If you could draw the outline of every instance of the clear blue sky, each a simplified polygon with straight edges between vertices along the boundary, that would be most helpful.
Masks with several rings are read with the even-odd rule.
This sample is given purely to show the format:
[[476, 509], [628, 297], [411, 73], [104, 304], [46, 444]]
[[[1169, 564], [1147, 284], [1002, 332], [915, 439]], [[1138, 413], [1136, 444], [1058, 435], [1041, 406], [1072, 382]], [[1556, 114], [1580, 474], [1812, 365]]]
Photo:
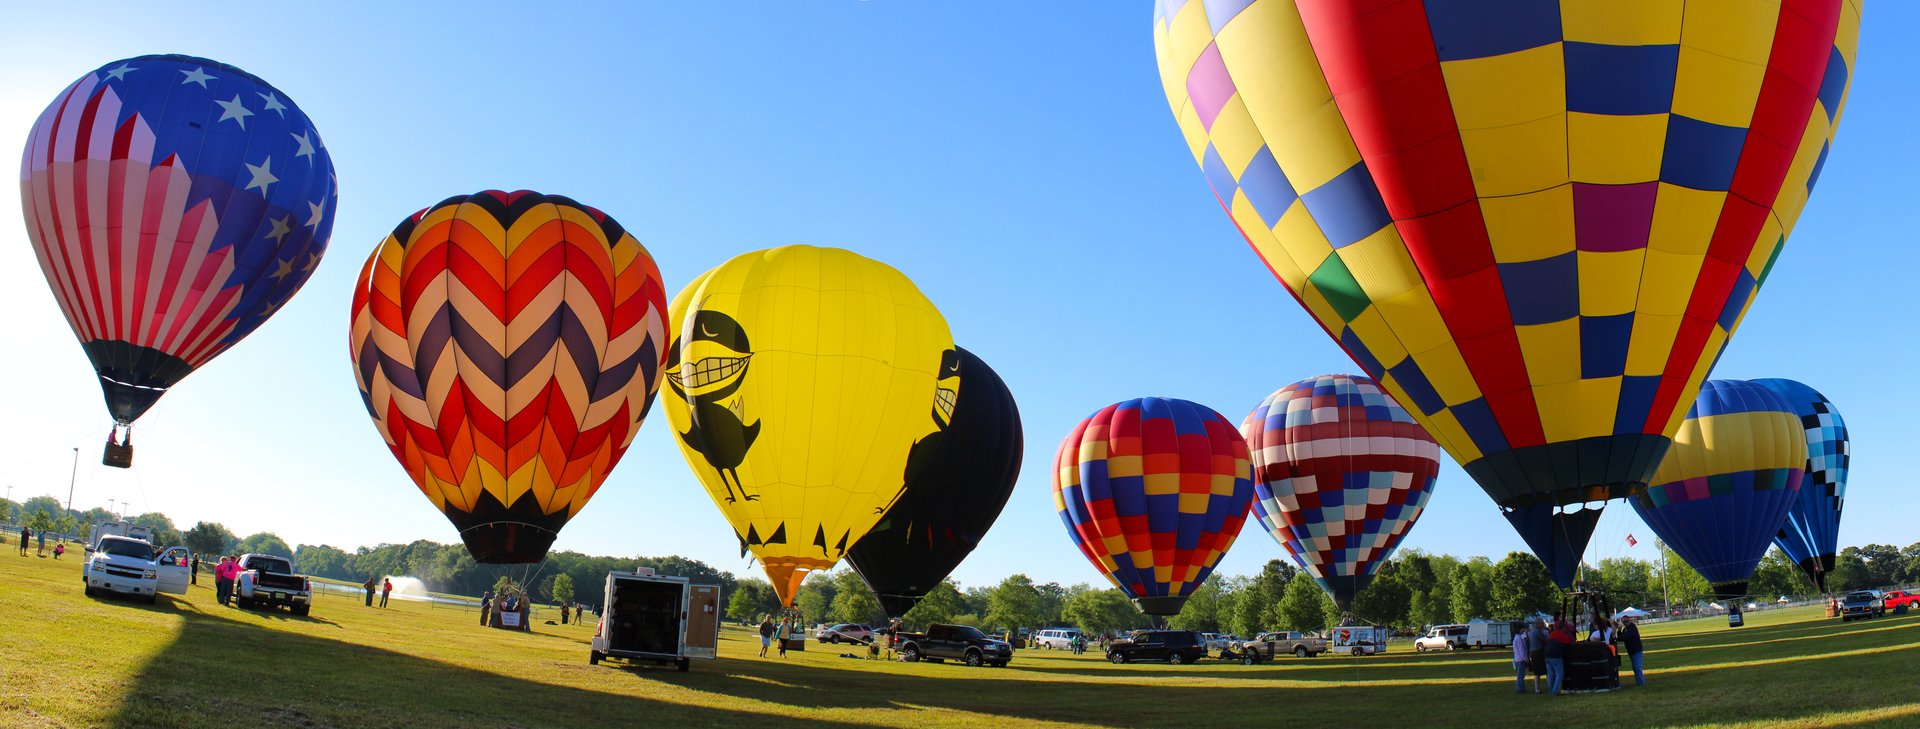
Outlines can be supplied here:
[[[37, 113], [72, 79], [114, 58], [177, 51], [232, 63], [270, 80], [309, 113], [335, 158], [342, 192], [331, 250], [306, 288], [258, 332], [185, 381], [138, 424], [133, 472], [97, 465], [109, 421], [86, 361], [53, 304], [19, 222], [17, 196], [0, 196], [0, 305], [7, 313], [0, 475], [15, 500], [46, 493], [65, 499], [73, 446], [82, 449], [75, 504], [164, 511], [182, 525], [216, 520], [241, 533], [272, 530], [291, 542], [357, 545], [458, 537], [392, 460], [362, 409], [345, 354], [350, 287], [364, 256], [403, 216], [450, 195], [494, 187], [562, 193], [609, 211], [650, 247], [671, 290], [738, 252], [791, 243], [842, 246], [892, 264], [913, 278], [944, 312], [957, 340], [996, 367], [1019, 398], [1030, 443], [1021, 481], [998, 525], [955, 577], [973, 585], [1021, 570], [1041, 581], [1100, 582], [1067, 539], [1052, 510], [1048, 469], [1054, 447], [1077, 420], [1118, 399], [1161, 394], [1204, 402], [1237, 421], [1267, 393], [1307, 375], [1357, 370], [1263, 267], [1216, 204], [1179, 137], [1153, 67], [1149, 1], [959, 2], [817, 0], [812, 2], [609, 3], [594, 10], [412, 3], [323, 6], [126, 4], [76, 13], [54, 2], [11, 7], [0, 33], [0, 148], [18, 149]], [[1855, 439], [1843, 544], [1920, 542], [1910, 475], [1920, 469], [1913, 437], [1917, 257], [1910, 218], [1917, 196], [1915, 5], [1886, 1], [1868, 7], [1854, 81], [1838, 143], [1779, 265], [1714, 374], [1723, 378], [1792, 377], [1816, 386], [1842, 407]], [[658, 407], [625, 461], [556, 546], [593, 553], [688, 556], [751, 575], [725, 522], [684, 465]], [[1450, 461], [1407, 545], [1441, 553], [1498, 555], [1525, 548], [1479, 489]], [[1651, 555], [1649, 532], [1619, 503], [1602, 523], [1590, 556]], [[1283, 549], [1250, 527], [1220, 568], [1247, 574]]]

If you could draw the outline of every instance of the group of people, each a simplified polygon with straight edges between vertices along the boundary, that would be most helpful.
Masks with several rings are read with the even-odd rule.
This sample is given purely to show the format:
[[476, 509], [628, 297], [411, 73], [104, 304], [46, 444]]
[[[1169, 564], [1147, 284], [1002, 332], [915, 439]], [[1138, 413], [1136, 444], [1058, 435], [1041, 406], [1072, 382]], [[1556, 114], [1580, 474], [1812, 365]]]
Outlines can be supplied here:
[[373, 600], [376, 589], [380, 592], [379, 607], [386, 608], [393, 588], [390, 578], [382, 577], [378, 578], [371, 577], [362, 584], [365, 595], [365, 606], [373, 607]]
[[[242, 570], [238, 558], [231, 556], [221, 556], [213, 571], [215, 579], [215, 590], [218, 603], [223, 606], [229, 606], [234, 595], [234, 586]], [[199, 557], [195, 555], [193, 567], [190, 571], [193, 581], [197, 584], [197, 573], [199, 569]]]
[[[33, 532], [27, 526], [21, 526], [19, 536], [19, 556], [27, 556], [29, 540], [37, 540], [37, 555], [44, 557], [46, 553], [46, 533], [42, 531], [37, 533]], [[52, 554], [57, 561], [65, 552], [64, 539], [57, 541]]]
[[[497, 627], [510, 627], [525, 631], [530, 631], [531, 601], [520, 594], [503, 590], [497, 594], [491, 589], [482, 594], [480, 604], [480, 624], [484, 626]], [[505, 625], [500, 617], [510, 614], [518, 616], [518, 624], [511, 626]]]
[[778, 655], [783, 658], [786, 654], [788, 642], [799, 634], [804, 641], [804, 629], [796, 622], [796, 618], [790, 615], [783, 616], [776, 625], [773, 614], [765, 615], [759, 627], [762, 645], [759, 653], [759, 657], [766, 657], [769, 646], [773, 641], [778, 640]]
[[[1577, 627], [1563, 616], [1556, 616], [1550, 624], [1541, 618], [1531, 620], [1526, 631], [1516, 633], [1513, 642], [1513, 661], [1516, 679], [1516, 694], [1527, 694], [1527, 677], [1530, 672], [1533, 679], [1533, 693], [1542, 694], [1541, 685], [1543, 677], [1547, 685], [1545, 694], [1560, 695], [1565, 677], [1566, 659], [1569, 648], [1579, 640]], [[1644, 649], [1635, 618], [1625, 615], [1616, 621], [1596, 616], [1584, 640], [1605, 645], [1612, 654], [1614, 666], [1617, 672], [1621, 652], [1629, 657], [1637, 686], [1645, 686], [1643, 657]]]

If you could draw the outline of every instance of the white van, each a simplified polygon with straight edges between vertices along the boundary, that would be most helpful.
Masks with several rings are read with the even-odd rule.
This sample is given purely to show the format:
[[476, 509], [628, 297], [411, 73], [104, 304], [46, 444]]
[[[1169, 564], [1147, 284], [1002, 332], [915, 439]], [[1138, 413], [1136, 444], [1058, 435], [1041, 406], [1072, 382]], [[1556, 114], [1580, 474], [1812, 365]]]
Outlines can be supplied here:
[[1040, 630], [1036, 633], [1033, 639], [1037, 646], [1048, 649], [1070, 649], [1073, 639], [1080, 636], [1080, 631], [1073, 628], [1056, 628]]
[[117, 536], [101, 537], [85, 564], [83, 574], [86, 595], [93, 596], [101, 592], [111, 592], [141, 596], [150, 604], [155, 602], [159, 593], [185, 595], [190, 578], [189, 571], [190, 552], [184, 547], [170, 547], [156, 557], [154, 547], [146, 541]]

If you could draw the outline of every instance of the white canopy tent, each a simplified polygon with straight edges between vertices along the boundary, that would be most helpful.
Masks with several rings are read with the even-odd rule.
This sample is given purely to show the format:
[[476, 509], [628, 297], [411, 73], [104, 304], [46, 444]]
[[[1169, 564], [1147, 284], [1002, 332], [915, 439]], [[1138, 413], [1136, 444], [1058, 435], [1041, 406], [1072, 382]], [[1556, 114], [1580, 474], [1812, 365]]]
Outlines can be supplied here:
[[1613, 617], [1617, 619], [1625, 617], [1637, 618], [1642, 618], [1649, 617], [1652, 613], [1630, 606], [1616, 613]]

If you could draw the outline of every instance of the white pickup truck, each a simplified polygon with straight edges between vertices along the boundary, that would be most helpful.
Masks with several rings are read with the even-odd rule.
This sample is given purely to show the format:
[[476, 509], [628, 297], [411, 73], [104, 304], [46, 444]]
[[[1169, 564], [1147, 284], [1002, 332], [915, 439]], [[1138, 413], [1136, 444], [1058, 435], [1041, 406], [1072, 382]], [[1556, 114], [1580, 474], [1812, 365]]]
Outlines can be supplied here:
[[159, 593], [184, 595], [190, 580], [189, 569], [190, 554], [185, 547], [170, 547], [155, 557], [155, 549], [148, 541], [116, 536], [107, 536], [100, 539], [87, 559], [83, 571], [84, 594], [91, 596], [106, 592], [144, 596], [149, 604], [156, 602]]
[[282, 557], [264, 554], [247, 554], [240, 557], [239, 564], [240, 571], [234, 584], [234, 599], [242, 609], [250, 609], [257, 605], [275, 606], [286, 605], [293, 614], [304, 616], [310, 614], [312, 594], [309, 578], [295, 574], [291, 561]]

